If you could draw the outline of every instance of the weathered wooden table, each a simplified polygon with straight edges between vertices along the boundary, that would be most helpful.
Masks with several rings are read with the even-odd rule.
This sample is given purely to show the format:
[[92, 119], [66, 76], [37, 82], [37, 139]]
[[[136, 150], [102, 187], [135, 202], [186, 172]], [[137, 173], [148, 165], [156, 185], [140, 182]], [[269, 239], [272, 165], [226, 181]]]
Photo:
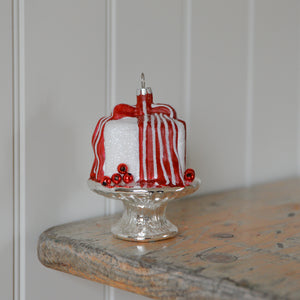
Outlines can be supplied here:
[[154, 298], [173, 299], [300, 299], [300, 179], [292, 179], [258, 186], [248, 189], [241, 189], [203, 196], [193, 199], [175, 201], [169, 204], [168, 213], [169, 219], [179, 226], [180, 234], [175, 238], [164, 241], [149, 243], [139, 243], [122, 241], [113, 238], [110, 232], [110, 227], [119, 216], [102, 217], [66, 224], [49, 229], [40, 236], [38, 247], [38, 255], [41, 262], [48, 267], [95, 281]]

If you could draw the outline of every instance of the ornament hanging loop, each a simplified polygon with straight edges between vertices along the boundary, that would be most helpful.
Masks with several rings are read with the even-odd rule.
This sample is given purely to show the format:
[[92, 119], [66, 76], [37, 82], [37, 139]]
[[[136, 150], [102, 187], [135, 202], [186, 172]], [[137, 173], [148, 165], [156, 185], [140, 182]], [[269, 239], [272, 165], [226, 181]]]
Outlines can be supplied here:
[[147, 87], [146, 89], [145, 81], [145, 77], [144, 73], [141, 73], [140, 80], [141, 86], [142, 87], [137, 89], [136, 94], [137, 96], [141, 95], [152, 94], [152, 91], [150, 87]]
[[141, 88], [144, 89], [145, 89], [145, 78], [144, 73], [141, 73]]

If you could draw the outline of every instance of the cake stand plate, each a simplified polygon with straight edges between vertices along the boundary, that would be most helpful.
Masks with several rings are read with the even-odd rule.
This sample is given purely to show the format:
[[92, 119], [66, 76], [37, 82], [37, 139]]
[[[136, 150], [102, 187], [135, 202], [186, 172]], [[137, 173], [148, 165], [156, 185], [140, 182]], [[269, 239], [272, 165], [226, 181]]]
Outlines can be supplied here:
[[114, 237], [121, 239], [130, 241], [147, 242], [167, 239], [175, 236], [178, 232], [178, 228], [167, 219], [165, 214], [167, 205], [169, 201], [181, 198], [194, 193], [200, 186], [201, 180], [197, 178], [187, 186], [182, 187], [143, 188], [138, 186], [134, 187], [116, 187], [108, 188], [99, 183], [92, 180], [88, 180], [88, 185], [91, 190], [105, 197], [122, 200], [124, 207], [122, 218], [111, 228]]

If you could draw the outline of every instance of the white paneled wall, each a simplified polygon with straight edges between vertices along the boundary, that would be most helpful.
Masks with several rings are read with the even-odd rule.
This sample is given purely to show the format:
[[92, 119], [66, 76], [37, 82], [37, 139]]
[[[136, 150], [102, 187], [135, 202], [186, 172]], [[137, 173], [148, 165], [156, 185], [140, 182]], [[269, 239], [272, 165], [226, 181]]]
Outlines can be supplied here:
[[259, 182], [267, 179], [284, 177], [296, 174], [297, 170], [297, 138], [299, 138], [297, 125], [298, 117], [299, 94], [297, 100], [297, 86], [299, 82], [298, 72], [299, 68], [299, 13], [300, 2], [296, 0], [282, 1], [265, 0], [256, 2], [254, 11], [255, 19], [254, 31], [253, 72], [253, 127], [252, 138], [253, 142], [252, 153], [252, 177], [254, 182]]
[[[135, 295], [45, 268], [37, 260], [36, 247], [39, 234], [48, 227], [61, 223], [120, 210], [121, 204], [103, 199], [89, 191], [86, 184], [93, 158], [90, 141], [97, 119], [109, 113], [114, 105], [121, 102], [135, 104], [135, 91], [140, 73], [145, 72], [147, 84], [152, 87], [155, 100], [173, 105], [181, 117], [188, 121], [188, 166], [194, 168], [203, 182], [200, 192], [205, 193], [294, 175], [299, 173], [300, 87], [299, 73], [300, 61], [300, 2], [296, 0], [230, 0], [226, 1], [216, 0], [51, 0], [2, 0], [0, 4], [0, 87], [1, 181], [0, 224], [1, 256], [0, 288], [3, 299], [23, 300], [82, 299], [99, 300], [144, 299]], [[13, 253], [13, 239], [16, 247]]]
[[25, 4], [24, 16], [25, 26], [25, 65], [26, 157], [26, 264], [26, 300], [81, 299], [100, 299], [104, 289], [101, 285], [47, 269], [40, 264], [37, 258], [36, 247], [39, 234], [49, 226], [72, 220], [103, 214], [105, 206], [104, 200], [89, 191], [86, 184], [92, 160], [92, 153], [90, 142], [93, 129], [99, 117], [105, 114], [105, 9], [105, 1], [93, 0], [88, 1], [72, 0], [63, 1], [59, 0], [43, 1], [27, 0]]
[[0, 154], [0, 188], [1, 192], [0, 201], [0, 261], [1, 268], [0, 275], [0, 288], [1, 294], [0, 298], [7, 299], [12, 299], [13, 295], [13, 195], [13, 176], [14, 172], [13, 157], [13, 108], [12, 101], [13, 91], [12, 78], [13, 74], [12, 65], [12, 13], [11, 15], [12, 5], [10, 0], [0, 1], [0, 67], [0, 137], [1, 141]]
[[246, 105], [247, 54], [247, 2], [238, 0], [222, 1], [215, 0], [209, 1], [200, 1], [194, 0], [192, 4], [191, 19], [191, 77], [189, 145], [190, 155], [188, 165], [195, 167], [203, 182], [202, 192], [217, 190], [244, 184], [245, 157]]

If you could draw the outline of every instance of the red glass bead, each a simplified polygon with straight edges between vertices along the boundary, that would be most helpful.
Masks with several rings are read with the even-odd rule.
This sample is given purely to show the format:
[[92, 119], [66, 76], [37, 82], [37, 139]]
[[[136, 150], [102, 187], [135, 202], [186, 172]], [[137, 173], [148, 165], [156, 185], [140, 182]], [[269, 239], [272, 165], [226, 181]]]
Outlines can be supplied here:
[[119, 184], [121, 182], [122, 178], [120, 174], [118, 173], [116, 173], [112, 175], [111, 180], [114, 184]]
[[184, 179], [187, 181], [192, 182], [195, 178], [195, 171], [192, 169], [187, 169], [184, 174]]
[[105, 186], [109, 186], [111, 183], [111, 178], [107, 176], [104, 176], [103, 180], [102, 181], [102, 185]]
[[123, 177], [123, 181], [127, 184], [132, 182], [133, 180], [134, 179], [132, 174], [130, 173], [126, 173]]
[[128, 168], [126, 164], [122, 163], [120, 164], [119, 164], [117, 169], [120, 174], [126, 174], [128, 170]]

